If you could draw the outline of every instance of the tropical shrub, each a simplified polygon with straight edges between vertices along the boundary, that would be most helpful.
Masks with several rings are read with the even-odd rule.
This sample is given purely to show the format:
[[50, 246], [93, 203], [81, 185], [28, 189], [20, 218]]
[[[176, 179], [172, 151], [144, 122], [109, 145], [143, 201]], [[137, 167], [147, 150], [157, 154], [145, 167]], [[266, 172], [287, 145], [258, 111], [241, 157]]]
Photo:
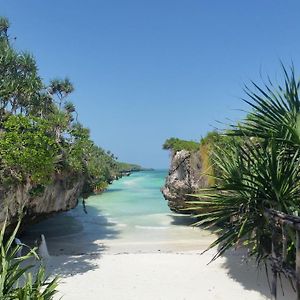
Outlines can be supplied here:
[[27, 117], [20, 115], [9, 115], [1, 124], [2, 130], [0, 133], [0, 160], [1, 164], [0, 172], [6, 172], [1, 176], [4, 181], [11, 180], [9, 181], [16, 180], [21, 182], [25, 180], [27, 174], [30, 174], [32, 181], [39, 183], [49, 181], [51, 175], [54, 171], [54, 165], [55, 159], [58, 154], [58, 148], [53, 137], [50, 133], [51, 128], [46, 120], [35, 117]]
[[183, 140], [176, 138], [172, 137], [172, 138], [167, 139], [163, 145], [163, 149], [166, 150], [172, 150], [176, 152], [177, 151], [185, 150], [190, 151], [198, 151], [199, 149], [199, 143], [198, 143], [194, 141], [189, 141]]
[[[220, 171], [215, 178], [215, 185], [198, 193], [192, 203], [194, 212], [200, 218], [196, 225], [203, 225], [216, 230], [219, 236], [217, 240], [212, 243], [209, 248], [218, 246], [218, 251], [213, 260], [230, 248], [243, 244], [249, 247], [250, 255], [254, 255], [260, 262], [268, 258], [271, 252], [271, 230], [270, 225], [264, 214], [266, 208], [270, 208], [290, 214], [298, 214], [300, 210], [299, 196], [300, 192], [300, 132], [299, 127], [300, 113], [300, 103], [298, 95], [300, 83], [296, 81], [293, 68], [289, 73], [284, 67], [284, 84], [275, 88], [271, 82], [263, 88], [254, 83], [254, 91], [246, 87], [245, 91], [249, 98], [245, 100], [252, 108], [246, 119], [230, 128], [224, 135], [234, 138], [229, 140], [226, 147], [222, 146], [216, 147], [212, 154], [212, 160]], [[288, 232], [288, 258], [293, 264], [295, 238], [292, 232]], [[198, 213], [204, 209], [208, 210], [204, 213]]]
[[7, 300], [51, 300], [57, 291], [56, 291], [58, 279], [57, 276], [50, 280], [45, 277], [45, 269], [41, 263], [37, 266], [37, 270], [33, 275], [31, 272], [36, 266], [36, 262], [39, 258], [34, 249], [28, 248], [28, 253], [18, 257], [17, 254], [21, 249], [27, 246], [13, 243], [20, 225], [20, 221], [8, 239], [5, 241], [4, 235], [5, 231], [5, 223], [0, 234], [0, 248], [1, 252], [0, 261], [0, 299]]

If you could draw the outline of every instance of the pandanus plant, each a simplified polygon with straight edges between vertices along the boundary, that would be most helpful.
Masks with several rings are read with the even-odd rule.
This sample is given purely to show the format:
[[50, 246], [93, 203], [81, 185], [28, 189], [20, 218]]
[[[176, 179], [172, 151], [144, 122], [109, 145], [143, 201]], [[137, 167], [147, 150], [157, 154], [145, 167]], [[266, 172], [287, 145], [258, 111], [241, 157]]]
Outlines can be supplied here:
[[[293, 67], [289, 72], [283, 66], [284, 84], [276, 88], [270, 80], [261, 87], [253, 82], [253, 91], [246, 86], [245, 91], [248, 98], [244, 100], [252, 109], [241, 123], [233, 126], [223, 134], [233, 137], [226, 147], [219, 147], [215, 145], [211, 155], [211, 160], [215, 170], [215, 185], [208, 188], [201, 190], [190, 203], [192, 207], [190, 208], [199, 219], [196, 225], [203, 225], [217, 231], [218, 237], [208, 248], [219, 246], [213, 260], [223, 254], [227, 249], [243, 244], [249, 247], [251, 255], [255, 256], [259, 263], [269, 256], [271, 251], [271, 233], [272, 229], [264, 214], [266, 208], [272, 208], [290, 214], [299, 214], [300, 208], [300, 103], [298, 94], [300, 83], [296, 81]], [[289, 232], [288, 257], [292, 261], [294, 247], [294, 233]]]
[[[6, 221], [0, 233], [0, 249], [1, 253], [0, 258], [0, 299], [5, 300], [52, 300], [56, 291], [58, 278], [54, 277], [51, 281], [47, 279], [45, 273], [45, 269], [42, 264], [37, 265], [39, 258], [36, 253], [35, 249], [31, 249], [22, 244], [15, 244], [14, 241], [20, 225], [20, 221], [13, 232], [5, 242], [5, 235]], [[18, 257], [18, 254], [22, 248], [27, 248], [27, 253]], [[37, 270], [33, 275], [31, 271], [37, 268]]]

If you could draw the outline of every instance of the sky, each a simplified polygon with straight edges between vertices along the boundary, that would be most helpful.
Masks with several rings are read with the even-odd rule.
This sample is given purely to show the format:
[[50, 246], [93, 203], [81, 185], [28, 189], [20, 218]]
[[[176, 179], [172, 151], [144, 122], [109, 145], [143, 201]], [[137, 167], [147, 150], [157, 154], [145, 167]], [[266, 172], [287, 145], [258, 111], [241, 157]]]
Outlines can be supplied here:
[[80, 121], [91, 130], [92, 139], [100, 146], [113, 152], [120, 160], [140, 164], [146, 167], [167, 168], [169, 163], [169, 153], [162, 150], [162, 145], [167, 138], [174, 137], [197, 141], [209, 131], [241, 119], [248, 108], [242, 101], [244, 84], [249, 84], [251, 80], [261, 83], [268, 74], [275, 82], [280, 82], [282, 72], [280, 61], [288, 66], [293, 62], [298, 76], [300, 69], [300, 0], [254, 0], [250, 1], [232, 0], [105, 0], [54, 0], [48, 1], [26, 0], [0, 0], [0, 15], [10, 18], [10, 37], [17, 37], [13, 44], [17, 49], [29, 51], [36, 58], [42, 78], [48, 83], [50, 79], [69, 77], [76, 89], [69, 99], [76, 105]]

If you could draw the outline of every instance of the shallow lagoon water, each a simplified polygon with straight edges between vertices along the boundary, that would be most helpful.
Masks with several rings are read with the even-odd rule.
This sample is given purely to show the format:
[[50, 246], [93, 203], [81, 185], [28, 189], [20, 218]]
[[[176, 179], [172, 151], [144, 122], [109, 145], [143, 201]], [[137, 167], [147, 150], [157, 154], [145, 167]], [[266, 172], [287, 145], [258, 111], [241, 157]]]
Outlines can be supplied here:
[[201, 249], [203, 245], [207, 245], [207, 240], [212, 238], [209, 232], [188, 226], [194, 222], [190, 217], [172, 213], [162, 195], [160, 190], [164, 183], [168, 171], [162, 170], [137, 172], [113, 182], [104, 193], [90, 197], [86, 200], [87, 214], [83, 211], [82, 204], [68, 212], [62, 213], [30, 227], [24, 234], [25, 240], [31, 241], [37, 238], [41, 233], [45, 235], [51, 253], [55, 255], [62, 253], [77, 254], [96, 252], [100, 250], [110, 251], [115, 253], [124, 252], [129, 252], [189, 250]]

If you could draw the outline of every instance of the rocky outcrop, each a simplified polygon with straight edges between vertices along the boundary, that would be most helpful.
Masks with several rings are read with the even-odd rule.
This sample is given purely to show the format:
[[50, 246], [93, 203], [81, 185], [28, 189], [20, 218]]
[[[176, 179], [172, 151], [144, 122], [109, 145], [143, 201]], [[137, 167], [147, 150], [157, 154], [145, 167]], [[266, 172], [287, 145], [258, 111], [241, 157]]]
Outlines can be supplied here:
[[168, 176], [167, 176], [165, 184], [161, 190], [164, 197], [168, 202], [170, 209], [175, 212], [184, 213], [183, 209], [188, 207], [186, 201], [192, 200], [192, 197], [187, 195], [195, 193], [201, 188], [208, 186], [208, 177], [203, 174], [203, 165], [199, 151], [195, 152], [191, 152], [184, 150], [179, 151], [171, 153], [171, 163]]
[[7, 218], [8, 224], [12, 224], [16, 223], [20, 214], [22, 214], [26, 224], [32, 222], [34, 222], [47, 216], [61, 211], [65, 211], [73, 208], [77, 205], [84, 183], [84, 179], [70, 176], [70, 174], [60, 175], [56, 174], [54, 177], [51, 184], [47, 185], [44, 189], [37, 190], [28, 182], [21, 186], [15, 187], [9, 190], [0, 189], [0, 197], [1, 201], [0, 206], [0, 228], [3, 223], [7, 213]]

